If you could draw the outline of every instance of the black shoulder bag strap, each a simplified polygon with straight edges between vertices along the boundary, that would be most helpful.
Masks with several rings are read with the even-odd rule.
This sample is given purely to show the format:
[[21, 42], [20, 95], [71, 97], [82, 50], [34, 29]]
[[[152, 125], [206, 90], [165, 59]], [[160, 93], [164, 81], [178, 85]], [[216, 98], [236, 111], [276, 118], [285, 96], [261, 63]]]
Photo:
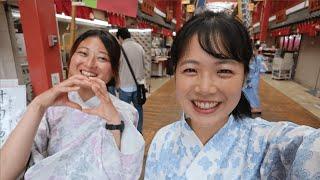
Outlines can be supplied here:
[[129, 69], [131, 73], [137, 87], [138, 89], [138, 83], [133, 71], [133, 70], [127, 56], [122, 46], [119, 47], [121, 47], [121, 51], [122, 51], [126, 61], [129, 67]]

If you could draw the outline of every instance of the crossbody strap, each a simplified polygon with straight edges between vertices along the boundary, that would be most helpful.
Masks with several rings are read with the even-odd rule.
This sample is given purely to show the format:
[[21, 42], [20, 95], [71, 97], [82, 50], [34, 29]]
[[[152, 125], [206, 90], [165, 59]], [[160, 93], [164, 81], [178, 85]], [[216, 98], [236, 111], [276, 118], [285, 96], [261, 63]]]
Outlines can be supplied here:
[[138, 89], [138, 83], [135, 76], [132, 68], [127, 56], [125, 51], [124, 50], [122, 46], [119, 47], [121, 47], [121, 51], [122, 51], [126, 61], [128, 65], [130, 71], [134, 80], [137, 87]]

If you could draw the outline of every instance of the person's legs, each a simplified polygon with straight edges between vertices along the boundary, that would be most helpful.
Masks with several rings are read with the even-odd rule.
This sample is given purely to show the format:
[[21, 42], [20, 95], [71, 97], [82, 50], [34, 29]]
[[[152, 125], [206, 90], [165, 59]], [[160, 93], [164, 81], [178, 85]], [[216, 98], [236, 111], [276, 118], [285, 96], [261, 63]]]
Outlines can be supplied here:
[[252, 92], [253, 96], [252, 101], [254, 102], [252, 102], [253, 104], [252, 109], [252, 113], [261, 113], [262, 110], [261, 107], [259, 95], [259, 85], [258, 83], [256, 87], [255, 85], [252, 89], [253, 89]]
[[260, 102], [259, 93], [259, 83], [260, 79], [259, 74], [258, 76], [252, 79], [252, 91], [253, 95], [252, 93], [253, 98], [252, 101], [253, 101], [252, 112], [261, 112]]
[[119, 99], [126, 102], [130, 104], [132, 101], [134, 106], [137, 110], [139, 115], [139, 119], [137, 128], [140, 133], [142, 134], [143, 120], [143, 109], [141, 105], [139, 105], [137, 98], [137, 91], [131, 92], [126, 92], [119, 89]]
[[139, 114], [139, 119], [137, 128], [140, 133], [142, 134], [143, 126], [143, 111], [142, 104], [141, 106], [138, 102], [137, 95], [137, 91], [136, 91], [134, 92], [133, 93], [133, 102], [134, 106], [137, 110]]
[[257, 113], [261, 112], [260, 105], [260, 101], [258, 96], [257, 89], [253, 87], [246, 87], [248, 88], [244, 88], [243, 91], [245, 96], [249, 102], [253, 113]]

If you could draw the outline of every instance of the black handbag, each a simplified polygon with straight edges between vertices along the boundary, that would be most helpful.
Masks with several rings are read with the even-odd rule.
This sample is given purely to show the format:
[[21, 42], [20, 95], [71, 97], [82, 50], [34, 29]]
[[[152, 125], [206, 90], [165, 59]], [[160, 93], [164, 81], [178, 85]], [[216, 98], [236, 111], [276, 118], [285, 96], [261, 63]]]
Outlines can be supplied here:
[[145, 104], [146, 100], [146, 94], [147, 90], [144, 85], [145, 84], [139, 84], [137, 81], [133, 71], [130, 63], [126, 54], [124, 50], [121, 45], [121, 51], [122, 51], [129, 68], [130, 71], [132, 75], [134, 80], [137, 87], [137, 99], [139, 104], [141, 105]]

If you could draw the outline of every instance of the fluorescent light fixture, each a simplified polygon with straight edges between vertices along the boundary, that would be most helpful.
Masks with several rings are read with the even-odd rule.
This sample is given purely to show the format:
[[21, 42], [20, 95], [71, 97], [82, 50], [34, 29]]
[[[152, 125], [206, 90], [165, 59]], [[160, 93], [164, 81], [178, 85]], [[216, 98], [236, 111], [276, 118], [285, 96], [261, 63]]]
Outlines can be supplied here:
[[155, 7], [154, 8], [154, 12], [163, 17], [164, 18], [166, 18], [166, 14], [162, 12], [162, 11]]
[[[129, 32], [138, 32], [142, 33], [147, 32], [152, 32], [152, 29], [128, 29]], [[109, 29], [110, 34], [111, 33], [115, 33], [118, 32], [118, 29]]]
[[[302, 2], [286, 10], [286, 15], [288, 15], [295, 12], [307, 7], [308, 7], [309, 4], [307, 3], [310, 1], [304, 1], [306, 2]], [[269, 22], [276, 20], [276, 16], [274, 16], [276, 15], [272, 16], [269, 18]]]
[[261, 26], [260, 25], [260, 23], [255, 23], [253, 26], [253, 28]]
[[118, 29], [109, 29], [109, 32], [112, 33], [117, 33], [118, 31]]
[[[77, 24], [84, 25], [93, 26], [91, 25], [103, 27], [107, 27], [111, 26], [107, 21], [97, 20], [98, 19], [90, 20], [79, 18], [75, 18]], [[66, 22], [70, 22], [72, 18], [71, 16], [67, 16], [63, 14], [56, 14], [56, 18], [59, 20]]]
[[298, 4], [293, 7], [290, 8], [286, 10], [286, 15], [287, 15], [300, 10], [306, 7], [307, 7], [307, 6], [306, 2], [302, 2]]
[[236, 5], [236, 3], [232, 2], [210, 2], [212, 3], [207, 3], [206, 6], [206, 8], [212, 10], [210, 11], [219, 12], [227, 10], [233, 10], [233, 9]]
[[270, 22], [276, 20], [276, 16], [274, 15], [270, 17], [268, 21]]
[[16, 12], [12, 12], [12, 16], [16, 18], [20, 18], [20, 13]]
[[[80, 18], [76, 18], [76, 23], [81, 25], [94, 26], [105, 27], [109, 27], [111, 26], [107, 21], [97, 20], [99, 19], [89, 20]], [[70, 22], [72, 18], [71, 16], [67, 16], [63, 14], [56, 14], [56, 17], [58, 21], [66, 22]], [[21, 16], [19, 11], [12, 11], [12, 15], [13, 17], [20, 18]]]

